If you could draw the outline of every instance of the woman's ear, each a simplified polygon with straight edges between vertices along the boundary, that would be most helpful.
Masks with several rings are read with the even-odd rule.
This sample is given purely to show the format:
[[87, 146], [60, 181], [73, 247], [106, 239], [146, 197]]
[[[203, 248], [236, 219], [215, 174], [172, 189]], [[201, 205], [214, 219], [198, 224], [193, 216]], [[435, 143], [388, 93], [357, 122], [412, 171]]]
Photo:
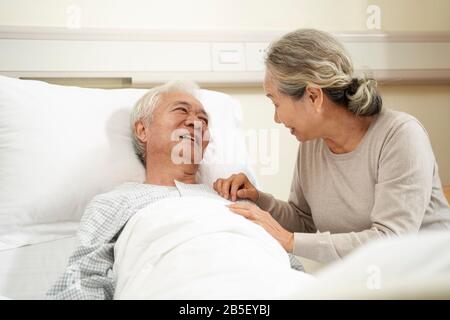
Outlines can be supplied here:
[[323, 103], [323, 91], [321, 88], [308, 86], [306, 88], [306, 94], [309, 102], [314, 106], [317, 111], [320, 111], [322, 107]]
[[134, 128], [136, 136], [142, 143], [146, 143], [147, 141], [147, 133], [146, 128], [142, 120], [140, 120], [135, 123], [135, 128]]

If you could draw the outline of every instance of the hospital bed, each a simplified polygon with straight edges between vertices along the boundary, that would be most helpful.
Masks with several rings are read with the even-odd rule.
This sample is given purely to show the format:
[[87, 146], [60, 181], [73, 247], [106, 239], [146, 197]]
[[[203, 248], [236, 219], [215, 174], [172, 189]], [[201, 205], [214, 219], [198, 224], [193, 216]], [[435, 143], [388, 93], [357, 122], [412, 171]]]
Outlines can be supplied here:
[[[0, 76], [0, 145], [1, 149], [0, 196], [0, 297], [12, 299], [43, 299], [45, 293], [63, 271], [77, 241], [75, 234], [82, 214], [87, 203], [94, 195], [104, 192], [125, 181], [143, 181], [144, 170], [134, 155], [129, 134], [128, 114], [133, 105], [146, 90], [131, 89], [105, 90], [58, 86], [38, 81], [26, 81]], [[306, 270], [335, 287], [332, 292], [321, 286], [308, 287], [308, 291], [301, 290], [291, 298], [409, 298], [450, 298], [450, 287], [436, 285], [448, 278], [450, 272], [449, 251], [441, 252], [450, 242], [448, 234], [432, 234], [395, 242], [383, 242], [359, 250], [344, 260], [328, 266], [323, 266], [304, 259]], [[206, 160], [198, 176], [200, 181], [210, 185], [217, 178], [244, 171], [257, 184], [246, 154], [242, 126], [242, 117], [239, 103], [227, 95], [213, 91], [203, 90], [201, 94], [203, 104], [210, 116], [212, 140], [205, 156]], [[389, 291], [368, 291], [359, 285], [365, 281], [364, 274], [370, 261], [374, 265], [379, 265], [389, 277]], [[417, 286], [424, 288], [423, 294], [408, 295], [409, 286], [396, 281], [406, 269]], [[403, 256], [386, 254], [392, 248], [394, 253], [404, 252]], [[347, 287], [342, 281], [353, 281], [354, 287]], [[420, 252], [433, 252], [436, 254], [420, 256]], [[419, 246], [421, 250], [411, 250], [411, 246]], [[69, 143], [72, 148], [64, 148]], [[421, 275], [420, 279], [413, 275]]]
[[[1, 148], [0, 167], [0, 295], [15, 298], [42, 298], [44, 293], [62, 271], [75, 244], [75, 235], [81, 217], [88, 202], [96, 195], [110, 190], [124, 182], [142, 182], [145, 177], [144, 169], [135, 155], [130, 136], [129, 113], [134, 104], [148, 90], [144, 89], [123, 89], [105, 90], [53, 85], [40, 81], [22, 80], [0, 76], [0, 144]], [[198, 94], [210, 118], [211, 139], [198, 174], [198, 181], [211, 186], [216, 179], [238, 172], [245, 172], [257, 184], [247, 158], [244, 137], [241, 124], [242, 116], [239, 103], [227, 95], [214, 91], [200, 90]]]
[[[448, 245], [450, 237], [438, 239], [428, 236], [429, 241], [437, 241], [421, 247], [422, 251], [415, 250], [411, 247], [416, 240], [412, 238], [393, 243], [397, 246], [396, 257], [386, 256], [386, 252], [393, 249], [392, 242], [380, 243], [358, 251], [348, 259], [329, 266], [324, 266], [312, 261], [301, 259], [307, 271], [312, 270], [315, 275], [324, 279], [327, 284], [317, 288], [312, 288], [307, 292], [300, 292], [291, 299], [450, 299], [450, 266]], [[47, 290], [64, 270], [68, 259], [76, 244], [76, 236], [65, 238], [8, 250], [0, 252], [0, 299], [43, 299]], [[382, 276], [383, 272], [391, 275], [388, 286], [378, 288], [375, 280], [373, 287], [363, 287], [378, 275]], [[435, 257], [421, 256], [425, 251], [434, 248], [442, 249], [442, 252], [435, 252]], [[378, 269], [374, 261], [388, 267], [390, 269]], [[404, 249], [410, 250], [407, 256], [398, 252]], [[428, 270], [428, 276], [423, 272], [428, 268], [433, 267], [434, 263], [435, 270]], [[415, 261], [405, 260], [406, 256], [415, 257]], [[409, 276], [405, 278], [405, 271]]]
[[12, 299], [43, 299], [48, 288], [55, 283], [57, 277], [61, 275], [65, 268], [69, 257], [76, 245], [76, 236], [69, 237], [21, 247], [12, 249], [5, 250], [0, 252], [0, 295]]

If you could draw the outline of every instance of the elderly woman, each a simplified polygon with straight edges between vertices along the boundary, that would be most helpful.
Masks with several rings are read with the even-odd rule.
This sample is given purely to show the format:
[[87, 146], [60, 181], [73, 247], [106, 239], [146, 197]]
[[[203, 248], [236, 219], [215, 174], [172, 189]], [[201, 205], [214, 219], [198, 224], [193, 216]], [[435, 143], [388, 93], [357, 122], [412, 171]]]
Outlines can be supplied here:
[[274, 120], [285, 125], [300, 142], [289, 201], [282, 201], [256, 189], [243, 173], [226, 178], [217, 180], [214, 185], [215, 190], [224, 197], [233, 200], [240, 198], [252, 200], [256, 205], [236, 204], [229, 206], [233, 212], [240, 214], [265, 228], [287, 251], [316, 261], [327, 262], [341, 258], [362, 244], [374, 239], [426, 230], [450, 230], [450, 210], [444, 196], [433, 151], [426, 131], [416, 118], [404, 113], [382, 109], [382, 101], [373, 79], [355, 77], [351, 60], [341, 44], [326, 32], [302, 29], [288, 34], [270, 46], [266, 60], [266, 71], [264, 90], [275, 106]]

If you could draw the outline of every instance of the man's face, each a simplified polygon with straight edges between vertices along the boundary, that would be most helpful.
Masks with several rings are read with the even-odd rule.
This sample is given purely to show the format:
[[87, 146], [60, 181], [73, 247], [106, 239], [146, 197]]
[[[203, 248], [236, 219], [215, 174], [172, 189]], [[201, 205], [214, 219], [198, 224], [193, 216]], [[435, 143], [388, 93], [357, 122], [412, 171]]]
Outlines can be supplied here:
[[157, 153], [165, 156], [169, 156], [174, 164], [186, 163], [199, 163], [203, 157], [204, 152], [209, 142], [208, 117], [201, 103], [194, 97], [187, 93], [177, 92], [167, 93], [162, 95], [156, 108], [153, 113], [151, 121], [148, 127], [147, 153]]

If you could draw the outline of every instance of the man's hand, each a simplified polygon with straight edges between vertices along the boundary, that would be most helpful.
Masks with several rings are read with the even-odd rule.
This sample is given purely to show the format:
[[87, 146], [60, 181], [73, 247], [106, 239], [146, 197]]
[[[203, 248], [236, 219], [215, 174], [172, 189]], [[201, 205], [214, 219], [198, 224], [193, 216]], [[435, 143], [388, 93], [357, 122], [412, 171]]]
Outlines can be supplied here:
[[291, 253], [293, 250], [294, 238], [294, 234], [288, 231], [281, 226], [270, 214], [270, 213], [259, 208], [257, 205], [248, 203], [235, 203], [228, 206], [232, 212], [240, 215], [261, 226], [279, 242], [283, 247], [286, 251]]
[[225, 179], [218, 179], [214, 182], [213, 187], [216, 192], [221, 196], [229, 200], [235, 201], [239, 198], [240, 199], [248, 199], [254, 202], [258, 201], [259, 194], [257, 189], [253, 185], [244, 173], [237, 174], [232, 174], [229, 178]]

